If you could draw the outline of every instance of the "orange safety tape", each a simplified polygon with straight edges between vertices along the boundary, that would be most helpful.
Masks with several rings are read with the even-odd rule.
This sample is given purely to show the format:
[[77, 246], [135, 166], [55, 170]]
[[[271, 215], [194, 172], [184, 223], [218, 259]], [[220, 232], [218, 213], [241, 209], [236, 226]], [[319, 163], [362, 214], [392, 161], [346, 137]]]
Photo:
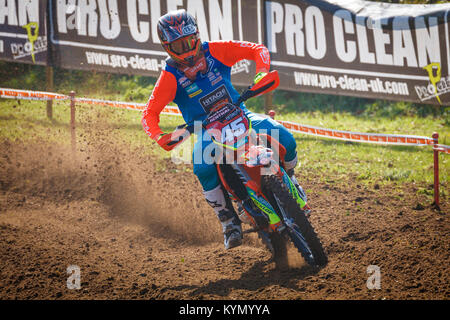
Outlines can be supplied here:
[[437, 144], [433, 149], [438, 151], [441, 152], [445, 153], [450, 154], [450, 146], [443, 145]]
[[434, 142], [432, 138], [428, 137], [407, 135], [387, 134], [363, 133], [344, 131], [317, 127], [299, 124], [287, 121], [281, 120], [277, 121], [287, 128], [294, 132], [342, 140], [349, 141], [385, 144], [408, 145], [432, 145]]
[[141, 110], [141, 111], [145, 109], [145, 104], [133, 103], [129, 103], [116, 101], [102, 100], [98, 99], [82, 98], [74, 98], [75, 102], [94, 105], [99, 105], [113, 107], [123, 108], [133, 110]]
[[55, 93], [43, 92], [38, 91], [20, 90], [12, 89], [0, 88], [0, 98], [15, 98], [19, 99], [38, 100], [65, 100], [70, 98], [69, 96]]

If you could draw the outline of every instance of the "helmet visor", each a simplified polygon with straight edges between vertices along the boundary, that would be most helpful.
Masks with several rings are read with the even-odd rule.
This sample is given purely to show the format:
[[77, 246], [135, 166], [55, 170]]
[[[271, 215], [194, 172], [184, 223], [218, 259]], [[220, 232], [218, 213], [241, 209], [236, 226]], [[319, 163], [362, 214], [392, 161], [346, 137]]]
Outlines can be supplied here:
[[195, 49], [196, 47], [197, 41], [199, 40], [196, 34], [195, 34], [188, 36], [174, 41], [174, 42], [170, 43], [169, 46], [170, 50], [174, 52], [176, 54], [181, 55], [189, 52]]

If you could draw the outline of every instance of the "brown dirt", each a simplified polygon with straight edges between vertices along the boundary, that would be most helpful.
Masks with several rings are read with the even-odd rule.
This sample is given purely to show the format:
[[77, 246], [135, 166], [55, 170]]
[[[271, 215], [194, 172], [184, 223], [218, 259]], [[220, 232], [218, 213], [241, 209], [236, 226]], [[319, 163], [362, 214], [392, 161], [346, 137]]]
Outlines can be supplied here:
[[[449, 247], [450, 231], [448, 199], [438, 212], [429, 205], [429, 200], [416, 195], [417, 186], [366, 188], [350, 178], [347, 184], [319, 184], [317, 177], [299, 177], [306, 190], [310, 190], [310, 204], [314, 209], [311, 219], [329, 255], [329, 265], [318, 271], [309, 269], [295, 253], [290, 253], [292, 269], [281, 271], [276, 269], [270, 255], [253, 234], [248, 236], [243, 246], [229, 251], [224, 251], [218, 221], [204, 200], [195, 176], [168, 162], [163, 167], [154, 159], [116, 143], [100, 130], [93, 136], [86, 138], [75, 155], [67, 148], [38, 141], [32, 144], [2, 141], [0, 152], [0, 299], [448, 299], [450, 295]], [[369, 290], [366, 286], [368, 265], [378, 265], [381, 271], [381, 289]], [[81, 290], [69, 290], [66, 286], [69, 265], [78, 265], [81, 271]]]

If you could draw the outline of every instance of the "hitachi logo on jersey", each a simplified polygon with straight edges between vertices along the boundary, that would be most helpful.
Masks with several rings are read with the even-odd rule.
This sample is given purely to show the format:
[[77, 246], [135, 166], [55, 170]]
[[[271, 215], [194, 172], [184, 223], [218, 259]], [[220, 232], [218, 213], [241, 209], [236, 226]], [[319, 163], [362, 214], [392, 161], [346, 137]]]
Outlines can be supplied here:
[[224, 84], [218, 88], [209, 94], [201, 98], [200, 101], [201, 104], [206, 111], [208, 111], [218, 102], [225, 99], [229, 101], [230, 102], [232, 102], [231, 98]]

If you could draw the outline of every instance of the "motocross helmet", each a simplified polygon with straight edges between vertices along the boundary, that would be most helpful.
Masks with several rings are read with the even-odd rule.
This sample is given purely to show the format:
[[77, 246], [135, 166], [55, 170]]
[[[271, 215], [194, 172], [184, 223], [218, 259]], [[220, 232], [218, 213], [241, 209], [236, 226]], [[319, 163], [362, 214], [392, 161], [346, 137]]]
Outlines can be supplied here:
[[157, 30], [160, 41], [165, 50], [169, 55], [176, 62], [186, 66], [194, 66], [197, 60], [201, 55], [202, 47], [199, 35], [198, 27], [194, 17], [183, 9], [175, 11], [172, 11], [160, 17], [157, 26]]

